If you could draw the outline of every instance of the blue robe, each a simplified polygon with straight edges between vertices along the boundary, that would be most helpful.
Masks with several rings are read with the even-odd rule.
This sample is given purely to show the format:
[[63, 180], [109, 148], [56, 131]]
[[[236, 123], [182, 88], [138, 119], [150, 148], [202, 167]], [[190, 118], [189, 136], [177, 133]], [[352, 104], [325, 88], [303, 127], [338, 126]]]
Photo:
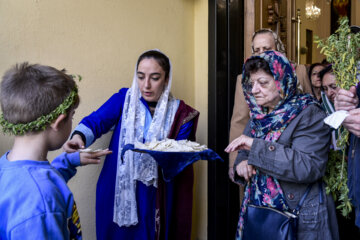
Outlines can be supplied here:
[[[126, 93], [128, 89], [123, 88], [119, 92], [115, 94], [97, 110], [84, 118], [76, 128], [75, 131], [79, 131], [86, 137], [86, 146], [91, 145], [97, 138], [106, 133], [114, 127], [114, 131], [108, 148], [114, 152], [106, 157], [97, 185], [96, 202], [96, 225], [97, 239], [124, 239], [128, 240], [135, 239], [155, 239], [155, 228], [156, 188], [152, 186], [147, 186], [137, 180], [136, 193], [138, 216], [138, 225], [127, 227], [119, 227], [113, 220], [113, 213], [115, 186], [115, 180], [117, 165], [117, 159], [123, 107]], [[166, 188], [166, 219], [171, 219], [172, 199], [172, 182], [168, 182]], [[187, 139], [193, 128], [193, 121], [189, 121], [181, 126], [179, 133], [175, 140]], [[149, 108], [145, 100], [141, 97], [141, 102], [146, 106], [147, 110], [145, 119], [144, 134], [146, 134], [151, 122], [151, 116]], [[165, 229], [165, 239], [167, 239], [168, 229]]]

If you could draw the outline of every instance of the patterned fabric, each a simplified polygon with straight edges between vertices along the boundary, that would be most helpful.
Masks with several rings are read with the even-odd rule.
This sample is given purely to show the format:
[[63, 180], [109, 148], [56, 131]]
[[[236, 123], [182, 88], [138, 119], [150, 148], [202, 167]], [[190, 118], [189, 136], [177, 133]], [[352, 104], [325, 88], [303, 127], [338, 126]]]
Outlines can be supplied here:
[[[276, 85], [281, 97], [281, 99], [272, 112], [268, 112], [268, 108], [257, 105], [255, 98], [251, 92], [252, 86], [243, 69], [243, 77], [242, 81], [245, 98], [249, 106], [251, 119], [250, 120], [251, 134], [253, 138], [259, 138], [271, 142], [276, 142], [291, 121], [304, 109], [311, 104], [317, 104], [317, 101], [308, 94], [297, 94], [296, 90], [297, 80], [294, 68], [284, 55], [275, 51], [267, 51], [260, 55], [251, 57], [251, 59], [256, 58], [262, 58], [268, 63], [274, 78]], [[242, 239], [242, 234], [244, 223], [244, 216], [249, 203], [260, 206], [265, 206], [274, 208], [283, 211], [289, 210], [282, 190], [278, 180], [266, 174], [257, 171], [255, 176], [251, 179], [251, 183], [246, 186], [244, 198], [240, 212], [238, 227], [236, 235], [236, 239]]]
[[244, 216], [246, 212], [248, 204], [250, 203], [254, 205], [261, 206], [271, 207], [277, 209], [281, 211], [288, 211], [289, 209], [279, 182], [274, 178], [265, 174], [261, 174], [257, 171], [256, 175], [252, 179], [249, 185], [246, 186], [244, 194], [244, 199], [240, 211], [240, 215], [236, 235], [237, 240], [242, 240], [242, 232], [244, 224]]
[[82, 239], [82, 235], [80, 219], [76, 205], [75, 201], [74, 200], [71, 219], [69, 219], [68, 224], [68, 228], [70, 232], [70, 239], [73, 240], [80, 240]]
[[268, 141], [274, 142], [279, 138], [282, 132], [293, 119], [304, 109], [310, 104], [314, 104], [317, 102], [308, 94], [297, 94], [296, 89], [297, 80], [295, 70], [284, 55], [275, 51], [268, 51], [258, 56], [254, 56], [250, 58], [262, 58], [269, 63], [269, 66], [275, 80], [277, 88], [280, 93], [281, 99], [273, 111], [269, 113], [267, 108], [256, 104], [255, 98], [251, 92], [252, 87], [250, 81], [247, 79], [243, 69], [243, 79], [242, 81], [245, 98], [249, 106], [250, 111], [252, 134], [254, 138], [262, 138]]
[[124, 161], [121, 160], [121, 154], [123, 146], [130, 144], [134, 144], [135, 141], [142, 142], [148, 142], [154, 140], [162, 140], [168, 135], [178, 107], [178, 102], [170, 93], [172, 77], [171, 63], [170, 65], [169, 80], [158, 102], [147, 134], [144, 131], [146, 108], [140, 101], [141, 95], [137, 82], [137, 67], [136, 65], [133, 80], [132, 87], [127, 91], [123, 109], [119, 144], [115, 190], [114, 209], [113, 221], [120, 226], [130, 226], [138, 223], [137, 208], [135, 192], [136, 192], [136, 181], [140, 181], [147, 186], [153, 185], [157, 187], [158, 168], [156, 162], [150, 155], [146, 154], [136, 153], [132, 151], [127, 151], [124, 156]]

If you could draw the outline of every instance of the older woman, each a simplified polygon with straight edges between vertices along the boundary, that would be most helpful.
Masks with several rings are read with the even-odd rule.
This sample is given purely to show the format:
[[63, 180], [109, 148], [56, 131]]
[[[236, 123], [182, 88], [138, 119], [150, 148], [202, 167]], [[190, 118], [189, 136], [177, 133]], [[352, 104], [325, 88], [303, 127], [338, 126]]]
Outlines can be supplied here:
[[[336, 77], [332, 69], [332, 65], [328, 65], [328, 66], [320, 71], [319, 76], [320, 74], [320, 79], [323, 90], [322, 92], [321, 90], [321, 97], [322, 101], [321, 103], [324, 110], [327, 115], [330, 115], [335, 112], [334, 103], [334, 101], [335, 97], [340, 89], [336, 84]], [[341, 126], [340, 128], [332, 130], [331, 133], [331, 149], [337, 150], [341, 149], [337, 146], [337, 142], [341, 133], [343, 129]]]
[[226, 148], [227, 152], [239, 150], [235, 164], [236, 176], [242, 184], [248, 183], [246, 187], [238, 224], [237, 239], [242, 239], [243, 234], [244, 218], [249, 202], [256, 205], [271, 207], [283, 211], [295, 208], [309, 185], [313, 185], [300, 211], [297, 239], [338, 239], [338, 233], [334, 206], [332, 198], [323, 191], [324, 187], [321, 179], [324, 174], [327, 160], [329, 136], [329, 129], [323, 122], [325, 114], [315, 100], [309, 95], [297, 95], [296, 90], [296, 79], [293, 68], [287, 59], [280, 52], [268, 51], [259, 56], [254, 56], [247, 60], [244, 67], [242, 83], [245, 97], [251, 112], [251, 117], [242, 135], [236, 139]]
[[191, 233], [193, 170], [192, 166], [188, 167], [171, 181], [165, 183], [154, 159], [148, 155], [126, 150], [123, 161], [119, 157], [124, 146], [136, 142], [147, 142], [166, 138], [194, 140], [199, 113], [180, 100], [174, 98], [170, 92], [172, 77], [172, 71], [170, 62], [167, 56], [156, 50], [151, 50], [142, 54], [137, 61], [131, 89], [124, 88], [114, 95], [97, 110], [82, 120], [75, 130], [70, 141], [64, 145], [65, 150], [71, 152], [83, 147], [88, 147], [99, 137], [114, 128], [109, 148], [114, 152], [106, 158], [97, 185], [96, 215], [97, 239], [190, 239]]
[[[336, 85], [336, 77], [333, 71], [332, 66], [333, 65], [330, 65], [325, 68], [321, 70], [319, 74], [320, 76], [321, 85], [323, 89], [323, 91], [322, 95], [326, 95], [327, 99], [332, 103], [330, 104], [334, 104], [335, 97], [340, 89], [341, 88]], [[334, 113], [334, 110], [331, 112], [329, 112], [329, 116], [333, 111]]]
[[[229, 142], [233, 141], [237, 137], [242, 134], [245, 127], [249, 119], [249, 109], [247, 104], [243, 95], [243, 90], [241, 84], [242, 76], [241, 74], [237, 76], [233, 110], [231, 121], [230, 131], [229, 136]], [[285, 54], [285, 47], [281, 41], [280, 37], [276, 33], [270, 29], [260, 29], [255, 32], [252, 37], [252, 55], [259, 55], [265, 51], [272, 50], [281, 52]], [[293, 63], [295, 67], [298, 81], [297, 84], [298, 90], [305, 93], [312, 93], [311, 85], [308, 78], [308, 74], [305, 65], [302, 65]], [[236, 153], [234, 152], [229, 154], [229, 176], [232, 181], [234, 177], [234, 172], [233, 165], [235, 161], [236, 157]]]

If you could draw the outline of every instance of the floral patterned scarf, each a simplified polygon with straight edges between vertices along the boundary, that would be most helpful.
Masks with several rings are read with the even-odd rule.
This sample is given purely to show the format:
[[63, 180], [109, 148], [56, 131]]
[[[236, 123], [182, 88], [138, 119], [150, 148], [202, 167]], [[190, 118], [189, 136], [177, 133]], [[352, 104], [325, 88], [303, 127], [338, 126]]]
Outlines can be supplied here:
[[256, 138], [261, 138], [271, 142], [277, 141], [283, 131], [292, 120], [304, 109], [309, 105], [316, 103], [310, 94], [298, 94], [296, 89], [297, 81], [295, 70], [287, 58], [279, 52], [273, 51], [268, 51], [258, 56], [254, 56], [249, 59], [262, 58], [268, 63], [276, 83], [277, 88], [280, 93], [281, 99], [273, 111], [269, 113], [267, 108], [257, 105], [254, 97], [251, 92], [252, 87], [249, 80], [246, 77], [243, 69], [243, 77], [242, 81], [245, 97], [250, 109], [252, 136]]
[[[281, 53], [274, 51], [268, 51], [258, 56], [254, 56], [249, 59], [262, 58], [268, 63], [281, 97], [281, 99], [272, 112], [268, 112], [268, 108], [257, 105], [255, 98], [251, 92], [252, 86], [243, 69], [242, 80], [244, 95], [250, 109], [250, 121], [251, 134], [253, 138], [260, 138], [270, 142], [276, 142], [291, 121], [304, 109], [311, 104], [317, 104], [316, 100], [312, 98], [310, 94], [298, 94], [296, 88], [297, 80], [294, 68], [286, 57]], [[261, 173], [257, 171], [256, 175], [252, 178], [251, 183], [246, 186], [244, 198], [241, 208], [236, 239], [242, 239], [242, 233], [244, 222], [244, 216], [246, 212], [247, 206], [250, 202], [255, 205], [275, 208], [282, 211], [289, 210], [285, 198], [278, 180], [266, 174]]]

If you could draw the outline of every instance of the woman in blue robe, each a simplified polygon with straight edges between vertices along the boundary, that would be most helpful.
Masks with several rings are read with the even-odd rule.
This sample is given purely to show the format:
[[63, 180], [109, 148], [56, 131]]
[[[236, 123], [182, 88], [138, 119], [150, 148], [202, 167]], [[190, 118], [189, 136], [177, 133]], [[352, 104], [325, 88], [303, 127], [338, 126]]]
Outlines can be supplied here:
[[170, 182], [163, 182], [161, 170], [150, 155], [130, 151], [126, 151], [122, 161], [120, 155], [124, 145], [157, 140], [162, 140], [166, 138], [195, 140], [195, 135], [199, 112], [193, 109], [180, 100], [174, 98], [170, 92], [172, 77], [171, 63], [166, 55], [156, 50], [151, 50], [142, 54], [137, 62], [131, 89], [123, 88], [103, 104], [100, 108], [83, 119], [75, 129], [70, 140], [64, 146], [66, 151], [71, 152], [89, 146], [104, 134], [113, 129], [113, 134], [110, 142], [109, 149], [114, 152], [106, 157], [97, 185], [96, 204], [96, 225], [97, 239], [191, 239], [192, 190], [193, 182], [193, 169], [190, 165]]

